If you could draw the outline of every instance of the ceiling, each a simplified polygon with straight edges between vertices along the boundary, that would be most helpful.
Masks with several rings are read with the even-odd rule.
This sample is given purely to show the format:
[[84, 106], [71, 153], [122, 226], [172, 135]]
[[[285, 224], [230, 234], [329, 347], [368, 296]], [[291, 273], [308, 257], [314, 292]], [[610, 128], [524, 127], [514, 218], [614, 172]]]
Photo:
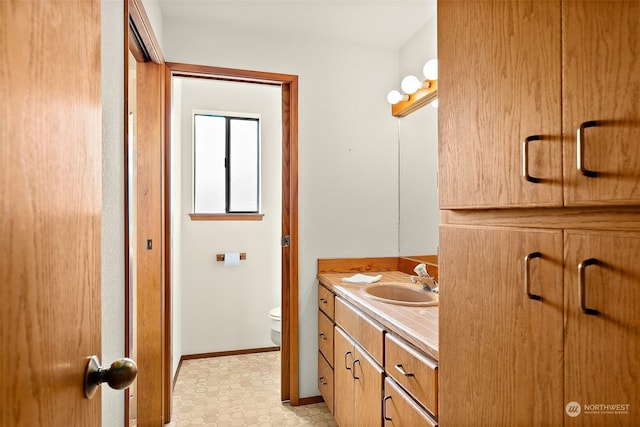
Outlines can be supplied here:
[[204, 21], [219, 28], [290, 37], [315, 37], [342, 42], [349, 42], [387, 48], [399, 49], [419, 29], [436, 14], [436, 0], [430, 0], [224, 0], [158, 0], [164, 19], [175, 17]]

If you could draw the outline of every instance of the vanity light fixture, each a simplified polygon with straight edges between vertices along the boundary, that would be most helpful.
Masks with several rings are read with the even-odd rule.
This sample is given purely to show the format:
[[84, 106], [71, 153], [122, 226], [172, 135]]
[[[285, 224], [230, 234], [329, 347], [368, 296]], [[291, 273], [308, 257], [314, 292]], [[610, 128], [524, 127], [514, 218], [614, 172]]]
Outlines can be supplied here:
[[401, 83], [401, 88], [404, 94], [402, 94], [396, 90], [390, 91], [387, 96], [387, 100], [391, 104], [392, 115], [398, 117], [403, 117], [430, 103], [437, 108], [437, 94], [437, 59], [433, 59], [426, 62], [422, 70], [427, 80], [421, 81], [416, 77], [412, 75], [406, 76]]
[[420, 89], [430, 87], [430, 83], [427, 81], [421, 82], [417, 77], [412, 75], [407, 75], [401, 82], [401, 88], [405, 94], [411, 95], [415, 93]]
[[388, 93], [387, 98], [388, 102], [393, 105], [398, 103], [401, 101], [407, 101], [409, 98], [409, 96], [405, 94], [401, 94], [398, 90], [392, 90]]

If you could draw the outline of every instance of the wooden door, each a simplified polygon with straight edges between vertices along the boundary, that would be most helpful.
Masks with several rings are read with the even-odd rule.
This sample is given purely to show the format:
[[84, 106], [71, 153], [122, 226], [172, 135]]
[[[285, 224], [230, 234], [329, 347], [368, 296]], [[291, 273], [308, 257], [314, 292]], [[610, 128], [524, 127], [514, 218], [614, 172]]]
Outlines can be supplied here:
[[[568, 0], [563, 2], [563, 124], [565, 187], [565, 204], [569, 206], [638, 204], [640, 199], [640, 115], [640, 0], [598, 1], [582, 1]], [[577, 132], [582, 123], [585, 127], [582, 132], [581, 153], [586, 176], [577, 170]]]
[[353, 411], [354, 405], [353, 382], [353, 362], [355, 359], [355, 344], [347, 334], [341, 329], [336, 326], [334, 337], [334, 416], [337, 423], [340, 427], [350, 427], [354, 425], [354, 415]]
[[382, 393], [384, 377], [384, 371], [371, 357], [367, 355], [363, 349], [356, 345], [355, 348], [355, 358], [353, 366], [353, 370], [354, 380], [353, 384], [354, 392], [354, 425], [358, 427], [380, 427], [382, 424]]
[[[439, 421], [441, 425], [460, 426], [562, 426], [562, 361], [563, 323], [562, 230], [535, 231], [529, 229], [450, 226], [440, 227], [440, 294], [439, 355]], [[526, 275], [530, 284], [529, 293], [542, 299], [530, 299], [525, 292]]]
[[[562, 206], [562, 180], [560, 46], [560, 1], [474, 1], [444, 0], [438, 2], [439, 110], [438, 116], [439, 148], [439, 203], [441, 209], [500, 207]], [[523, 179], [523, 142], [526, 138], [532, 140], [526, 144], [528, 174], [539, 182]]]
[[100, 284], [101, 166], [100, 24], [100, 1], [94, 0], [76, 2], [3, 0], [0, 6], [0, 234], [0, 426], [100, 426], [100, 393], [88, 401], [83, 394], [83, 378], [88, 356], [101, 353]]
[[[576, 401], [582, 411], [576, 416], [566, 415], [564, 421], [566, 426], [600, 426], [604, 425], [631, 426], [640, 425], [640, 346], [640, 265], [637, 258], [640, 253], [640, 232], [629, 232], [566, 231], [565, 236], [565, 299], [567, 320], [565, 330], [565, 405]], [[580, 308], [578, 297], [579, 276], [578, 264], [590, 259], [597, 260], [595, 264], [585, 265], [583, 275], [585, 308], [597, 310], [597, 314], [585, 314]], [[616, 405], [608, 408], [595, 406], [601, 404]]]

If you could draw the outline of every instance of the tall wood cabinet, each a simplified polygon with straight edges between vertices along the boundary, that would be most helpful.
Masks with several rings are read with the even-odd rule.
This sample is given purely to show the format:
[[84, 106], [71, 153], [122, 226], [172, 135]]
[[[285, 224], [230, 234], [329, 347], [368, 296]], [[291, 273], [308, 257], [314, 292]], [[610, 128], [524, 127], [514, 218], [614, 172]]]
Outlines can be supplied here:
[[439, 95], [439, 189], [442, 218], [439, 265], [440, 296], [439, 422], [444, 426], [640, 425], [640, 235], [640, 0], [596, 1], [570, 0], [528, 1], [483, 1], [439, 0], [438, 5]]

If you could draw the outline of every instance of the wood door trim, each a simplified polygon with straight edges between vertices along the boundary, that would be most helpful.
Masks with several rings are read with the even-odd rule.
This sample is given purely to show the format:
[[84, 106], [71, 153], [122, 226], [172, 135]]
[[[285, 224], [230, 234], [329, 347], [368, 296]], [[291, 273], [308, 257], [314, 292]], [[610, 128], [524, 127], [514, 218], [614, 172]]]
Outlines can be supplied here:
[[[130, 21], [136, 29], [140, 38], [140, 42], [141, 46], [148, 55], [151, 61], [157, 64], [163, 64], [165, 61], [159, 44], [143, 6], [141, 0], [128, 0], [128, 14]], [[128, 22], [125, 28], [128, 28]]]
[[[281, 287], [282, 299], [281, 382], [281, 400], [288, 400], [295, 406], [300, 404], [298, 392], [298, 226], [298, 75], [285, 74], [167, 62], [167, 85], [165, 105], [165, 124], [169, 127], [171, 107], [170, 76], [176, 76], [242, 82], [257, 84], [275, 84], [281, 86], [282, 100], [282, 234], [290, 236], [290, 245], [282, 248], [282, 282]], [[167, 127], [165, 149], [169, 154], [170, 132]], [[166, 155], [165, 178], [169, 176], [168, 163], [170, 159]], [[165, 181], [165, 198], [169, 187], [168, 181]]]
[[[128, 53], [131, 49], [138, 64], [150, 61], [161, 68], [144, 67], [152, 78], [157, 90], [145, 92], [138, 105], [148, 116], [148, 132], [143, 136], [157, 140], [159, 155], [156, 159], [159, 163], [151, 165], [159, 172], [153, 182], [162, 183], [160, 188], [153, 186], [153, 191], [159, 193], [154, 201], [159, 202], [159, 209], [150, 212], [158, 212], [157, 227], [149, 231], [159, 236], [158, 257], [153, 260], [158, 266], [158, 275], [151, 274], [136, 290], [137, 294], [145, 294], [155, 298], [159, 312], [154, 313], [148, 309], [143, 312], [148, 316], [137, 316], [147, 327], [145, 333], [154, 334], [154, 338], [160, 342], [160, 346], [144, 347], [138, 346], [138, 364], [148, 364], [157, 369], [160, 377], [143, 385], [148, 392], [145, 397], [146, 408], [141, 414], [149, 420], [159, 420], [162, 424], [170, 422], [172, 403], [171, 330], [170, 247], [167, 243], [169, 235], [168, 170], [169, 160], [166, 134], [169, 124], [164, 121], [166, 100], [169, 95], [165, 78], [169, 73], [164, 65], [164, 59], [161, 49], [141, 0], [129, 0], [124, 2], [124, 42], [125, 124], [129, 122], [128, 110], [128, 76], [129, 60]], [[125, 352], [128, 357], [130, 353], [130, 323], [129, 314], [133, 308], [139, 311], [141, 307], [130, 307], [129, 270], [129, 196], [128, 173], [125, 173], [125, 322]], [[124, 126], [124, 142], [125, 171], [128, 171], [128, 126]], [[130, 408], [128, 394], [125, 392], [124, 425], [129, 425]], [[137, 417], [140, 424], [141, 411], [137, 410]], [[131, 37], [132, 27], [136, 32], [136, 37]], [[138, 78], [136, 90], [141, 87]], [[160, 401], [159, 407], [154, 403]]]

